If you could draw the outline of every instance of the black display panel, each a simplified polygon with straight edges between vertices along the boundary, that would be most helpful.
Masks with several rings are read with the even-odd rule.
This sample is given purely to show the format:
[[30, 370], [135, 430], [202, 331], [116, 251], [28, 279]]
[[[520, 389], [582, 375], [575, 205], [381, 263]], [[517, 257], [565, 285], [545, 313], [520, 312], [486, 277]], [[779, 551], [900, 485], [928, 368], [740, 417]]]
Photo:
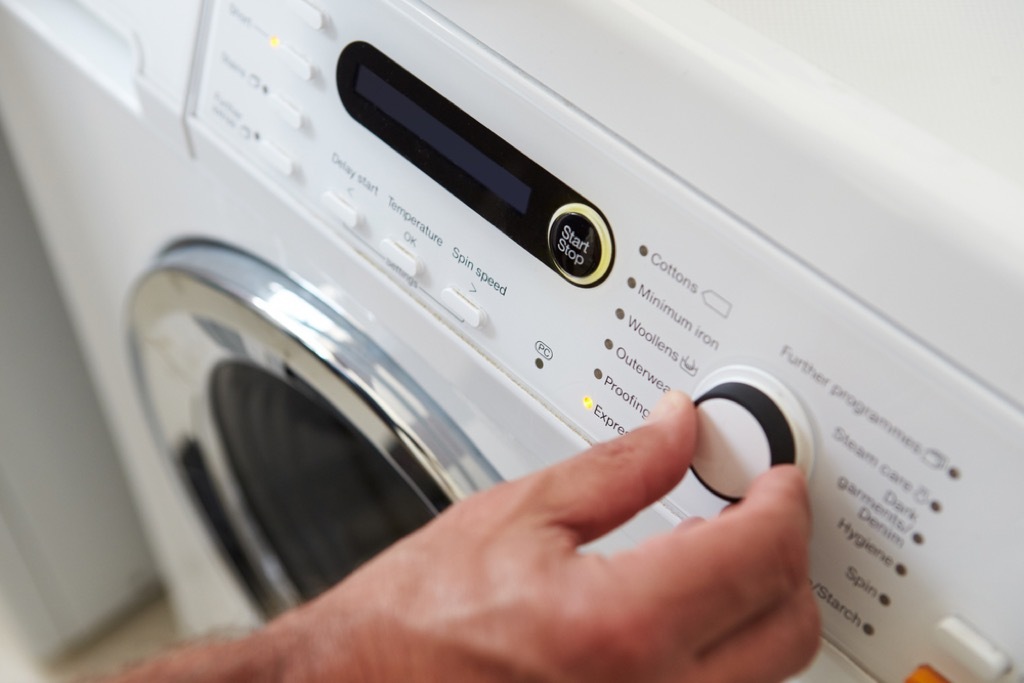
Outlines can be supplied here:
[[530, 187], [403, 93], [398, 90], [365, 65], [360, 65], [356, 71], [355, 92], [364, 97], [381, 111], [470, 176], [474, 180], [493, 193], [522, 214], [527, 212], [532, 191]]
[[[337, 66], [337, 87], [344, 107], [352, 117], [406, 159], [523, 248], [557, 272], [549, 245], [548, 236], [552, 220], [562, 207], [573, 204], [594, 205], [517, 149], [367, 42], [354, 42], [343, 50]], [[582, 286], [599, 284], [599, 280]]]

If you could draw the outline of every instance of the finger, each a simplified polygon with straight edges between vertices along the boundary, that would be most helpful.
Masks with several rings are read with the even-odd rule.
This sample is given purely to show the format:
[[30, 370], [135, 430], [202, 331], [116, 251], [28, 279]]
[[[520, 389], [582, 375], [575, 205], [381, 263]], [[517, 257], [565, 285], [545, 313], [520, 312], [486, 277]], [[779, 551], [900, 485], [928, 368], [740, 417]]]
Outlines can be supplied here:
[[696, 516], [688, 517], [680, 521], [675, 528], [676, 533], [681, 533], [687, 529], [693, 527], [695, 527], [706, 522], [706, 518]]
[[700, 680], [709, 682], [756, 681], [773, 682], [783, 680], [799, 672], [809, 664], [820, 645], [820, 616], [809, 586], [797, 592], [780, 606], [726, 637], [700, 657]]
[[764, 512], [771, 512], [778, 500], [787, 501], [795, 506], [794, 514], [790, 521], [802, 536], [809, 538], [811, 530], [811, 511], [805, 476], [798, 468], [792, 465], [780, 465], [774, 467], [756, 479], [744, 499], [725, 508], [721, 516], [726, 517], [736, 513], [741, 513], [747, 517], [756, 516]]
[[522, 480], [522, 485], [530, 487], [534, 506], [545, 524], [561, 527], [575, 534], [577, 544], [594, 540], [627, 521], [639, 511], [665, 495], [680, 481], [689, 466], [694, 451], [696, 420], [693, 405], [688, 397], [678, 392], [669, 392], [659, 402], [648, 421], [641, 427], [617, 439], [597, 445], [583, 453]]
[[662, 613], [665, 620], [691, 648], [701, 650], [712, 645], [747, 622], [769, 611], [807, 585], [808, 567], [809, 508], [803, 478], [795, 468], [775, 468], [755, 481], [746, 499], [728, 514], [674, 531], [612, 558], [623, 581], [630, 585], [630, 595], [637, 600], [636, 609]]

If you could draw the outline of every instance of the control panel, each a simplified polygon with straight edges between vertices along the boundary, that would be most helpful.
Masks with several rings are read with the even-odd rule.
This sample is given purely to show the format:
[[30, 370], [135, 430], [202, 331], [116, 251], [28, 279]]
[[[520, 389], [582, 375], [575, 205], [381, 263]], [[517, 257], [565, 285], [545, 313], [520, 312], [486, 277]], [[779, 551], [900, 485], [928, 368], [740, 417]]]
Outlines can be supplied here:
[[195, 123], [262, 178], [311, 210], [338, 241], [352, 246], [525, 389], [524, 399], [554, 412], [589, 441], [606, 440], [639, 426], [664, 392], [677, 388], [696, 396], [702, 437], [692, 474], [658, 506], [667, 520], [713, 515], [742, 496], [753, 478], [775, 464], [795, 464], [808, 475], [814, 513], [811, 580], [828, 640], [878, 680], [1024, 681], [1024, 622], [1018, 602], [1024, 558], [1019, 542], [1024, 509], [1018, 482], [1024, 480], [1024, 417], [916, 340], [800, 263], [758, 232], [576, 109], [419, 3], [311, 0], [210, 2], [194, 112]]

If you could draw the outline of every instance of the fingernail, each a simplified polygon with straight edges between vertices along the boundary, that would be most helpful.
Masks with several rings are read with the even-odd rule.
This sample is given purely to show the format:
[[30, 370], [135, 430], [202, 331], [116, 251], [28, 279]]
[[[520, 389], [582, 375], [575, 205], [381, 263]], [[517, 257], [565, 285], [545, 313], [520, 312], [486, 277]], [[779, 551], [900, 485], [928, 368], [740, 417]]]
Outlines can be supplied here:
[[682, 519], [675, 527], [678, 530], [683, 530], [697, 526], [707, 521], [705, 518], [698, 516], [693, 516]]
[[651, 412], [647, 420], [650, 422], [662, 421], [678, 413], [684, 406], [686, 398], [683, 394], [677, 391], [669, 391], [660, 399]]

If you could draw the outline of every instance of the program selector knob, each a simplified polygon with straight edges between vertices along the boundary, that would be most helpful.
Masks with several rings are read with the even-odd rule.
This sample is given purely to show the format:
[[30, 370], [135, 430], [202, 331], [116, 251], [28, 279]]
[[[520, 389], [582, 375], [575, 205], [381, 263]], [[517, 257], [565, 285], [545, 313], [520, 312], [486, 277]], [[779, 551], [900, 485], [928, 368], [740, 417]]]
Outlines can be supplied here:
[[713, 372], [698, 388], [695, 394], [698, 417], [698, 444], [691, 468], [704, 487], [720, 498], [732, 502], [742, 499], [755, 478], [775, 465], [794, 464], [808, 476], [813, 462], [813, 441], [811, 425], [804, 410], [796, 398], [784, 385], [769, 374], [752, 367], [736, 366]]

